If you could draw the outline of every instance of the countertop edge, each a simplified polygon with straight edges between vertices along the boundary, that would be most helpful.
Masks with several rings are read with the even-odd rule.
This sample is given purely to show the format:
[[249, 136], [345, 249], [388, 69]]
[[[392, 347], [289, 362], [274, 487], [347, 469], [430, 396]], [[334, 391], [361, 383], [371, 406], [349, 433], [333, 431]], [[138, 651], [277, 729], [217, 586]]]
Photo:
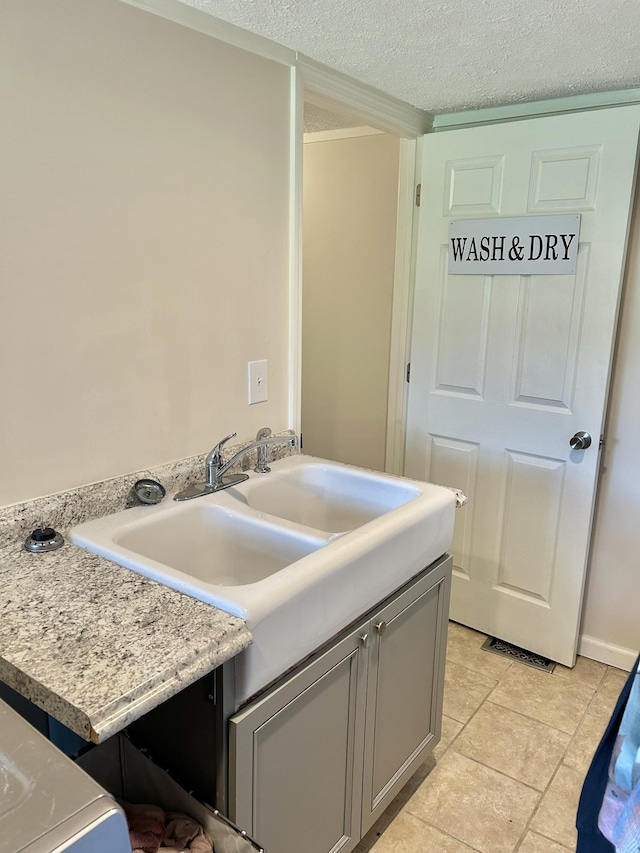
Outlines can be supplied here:
[[126, 694], [95, 713], [84, 710], [68, 701], [4, 658], [0, 657], [0, 680], [32, 703], [64, 725], [87, 742], [100, 743], [123, 729], [128, 725], [244, 650], [252, 643], [253, 638], [246, 625], [241, 624], [235, 634], [223, 643], [213, 642], [210, 647], [186, 663], [181, 662], [180, 669], [161, 674], [144, 685], [136, 687], [133, 692], [139, 695], [132, 698]]
[[87, 714], [31, 676], [27, 672], [13, 664], [4, 657], [0, 656], [0, 680], [43, 711], [53, 717], [72, 731], [87, 741], [91, 740], [91, 723]]
[[101, 714], [92, 715], [90, 722], [90, 740], [94, 743], [101, 743], [168, 699], [172, 697], [205, 675], [246, 649], [254, 640], [246, 626], [241, 626], [233, 638], [224, 644], [213, 643], [211, 649], [196, 658], [190, 663], [183, 665], [179, 671], [174, 671], [169, 675], [163, 675], [153, 680], [155, 687], [149, 686], [139, 698], [128, 701], [126, 696], [114, 703], [111, 709], [105, 708]]

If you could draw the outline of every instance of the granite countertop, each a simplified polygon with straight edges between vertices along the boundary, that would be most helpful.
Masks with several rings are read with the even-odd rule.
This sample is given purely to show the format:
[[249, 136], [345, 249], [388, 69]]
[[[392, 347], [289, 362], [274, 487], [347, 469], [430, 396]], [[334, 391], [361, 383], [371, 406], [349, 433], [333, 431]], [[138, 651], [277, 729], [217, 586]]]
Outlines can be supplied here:
[[[243, 620], [141, 576], [67, 542], [59, 551], [33, 555], [23, 549], [24, 536], [42, 521], [64, 534], [73, 524], [123, 509], [127, 505], [134, 481], [147, 475], [160, 480], [170, 494], [202, 476], [204, 456], [191, 458], [89, 486], [0, 509], [0, 679], [89, 742], [101, 742], [221, 664], [243, 651], [253, 639]], [[271, 458], [285, 454], [281, 447], [274, 446]], [[245, 466], [255, 461], [245, 456]]]
[[0, 551], [0, 679], [88, 741], [101, 742], [244, 649], [251, 643], [251, 634], [240, 619], [145, 578], [68, 543], [61, 550], [36, 556], [23, 550], [20, 542], [2, 541]]

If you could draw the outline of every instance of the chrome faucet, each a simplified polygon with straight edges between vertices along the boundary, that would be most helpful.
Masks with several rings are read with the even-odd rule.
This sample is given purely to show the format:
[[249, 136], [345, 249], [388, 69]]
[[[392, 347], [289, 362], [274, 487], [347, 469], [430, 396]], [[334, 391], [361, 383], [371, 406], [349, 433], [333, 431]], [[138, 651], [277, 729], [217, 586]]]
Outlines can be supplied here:
[[[209, 488], [209, 491], [215, 491], [223, 488], [222, 484], [223, 464], [222, 447], [231, 439], [235, 437], [238, 433], [234, 432], [217, 443], [208, 455], [206, 459], [206, 484]], [[248, 479], [248, 475], [244, 474], [240, 474], [231, 482], [227, 482], [227, 487]]]
[[[226, 463], [222, 464], [222, 457], [219, 451], [220, 447], [233, 436], [229, 436], [217, 445], [207, 459], [208, 483], [214, 486], [212, 490], [216, 491], [247, 479], [247, 474], [226, 475], [227, 471], [243, 456], [255, 449], [258, 449], [258, 463], [253, 470], [259, 473], [266, 473], [271, 470], [266, 464], [266, 455], [268, 446], [275, 444], [283, 444], [294, 448], [298, 441], [297, 436], [272, 436], [270, 428], [266, 427], [260, 430], [255, 441], [235, 453]], [[225, 476], [235, 478], [233, 483], [224, 481]]]
[[254, 470], [259, 473], [266, 473], [271, 470], [267, 465], [267, 447], [272, 444], [284, 444], [294, 448], [298, 442], [297, 436], [271, 436], [271, 428], [265, 427], [259, 431], [255, 441], [241, 449], [223, 463], [222, 448], [228, 441], [236, 436], [235, 432], [229, 435], [216, 444], [206, 458], [206, 481], [189, 486], [175, 495], [173, 500], [180, 501], [188, 500], [225, 489], [242, 482], [248, 479], [248, 475], [243, 473], [230, 474], [226, 473], [239, 459], [254, 449], [258, 449], [258, 463]]

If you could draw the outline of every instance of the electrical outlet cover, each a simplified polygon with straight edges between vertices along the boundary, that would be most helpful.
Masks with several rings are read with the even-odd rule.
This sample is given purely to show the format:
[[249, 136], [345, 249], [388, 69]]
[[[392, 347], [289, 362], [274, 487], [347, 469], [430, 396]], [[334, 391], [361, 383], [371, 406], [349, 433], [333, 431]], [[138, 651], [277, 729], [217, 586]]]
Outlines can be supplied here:
[[251, 404], [268, 401], [268, 383], [267, 360], [252, 361], [248, 363], [248, 403]]

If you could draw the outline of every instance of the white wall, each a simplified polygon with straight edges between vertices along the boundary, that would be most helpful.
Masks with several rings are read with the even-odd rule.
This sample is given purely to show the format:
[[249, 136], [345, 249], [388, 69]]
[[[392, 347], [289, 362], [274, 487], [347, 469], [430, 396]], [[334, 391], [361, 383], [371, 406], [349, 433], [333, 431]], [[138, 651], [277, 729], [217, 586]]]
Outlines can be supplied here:
[[[236, 429], [241, 440], [266, 423], [275, 430], [288, 426], [289, 69], [113, 0], [5, 0], [0, 31], [0, 156], [3, 163], [0, 180], [0, 506], [208, 450], [223, 435]], [[269, 359], [269, 402], [247, 406], [247, 360]]]
[[621, 666], [626, 662], [630, 668], [640, 648], [640, 372], [638, 368], [640, 357], [640, 192], [636, 192], [636, 198], [622, 308], [604, 456], [583, 615], [581, 652]]
[[374, 469], [384, 470], [389, 362], [398, 190], [399, 138], [383, 134], [306, 143], [304, 147], [302, 426], [305, 452]]

